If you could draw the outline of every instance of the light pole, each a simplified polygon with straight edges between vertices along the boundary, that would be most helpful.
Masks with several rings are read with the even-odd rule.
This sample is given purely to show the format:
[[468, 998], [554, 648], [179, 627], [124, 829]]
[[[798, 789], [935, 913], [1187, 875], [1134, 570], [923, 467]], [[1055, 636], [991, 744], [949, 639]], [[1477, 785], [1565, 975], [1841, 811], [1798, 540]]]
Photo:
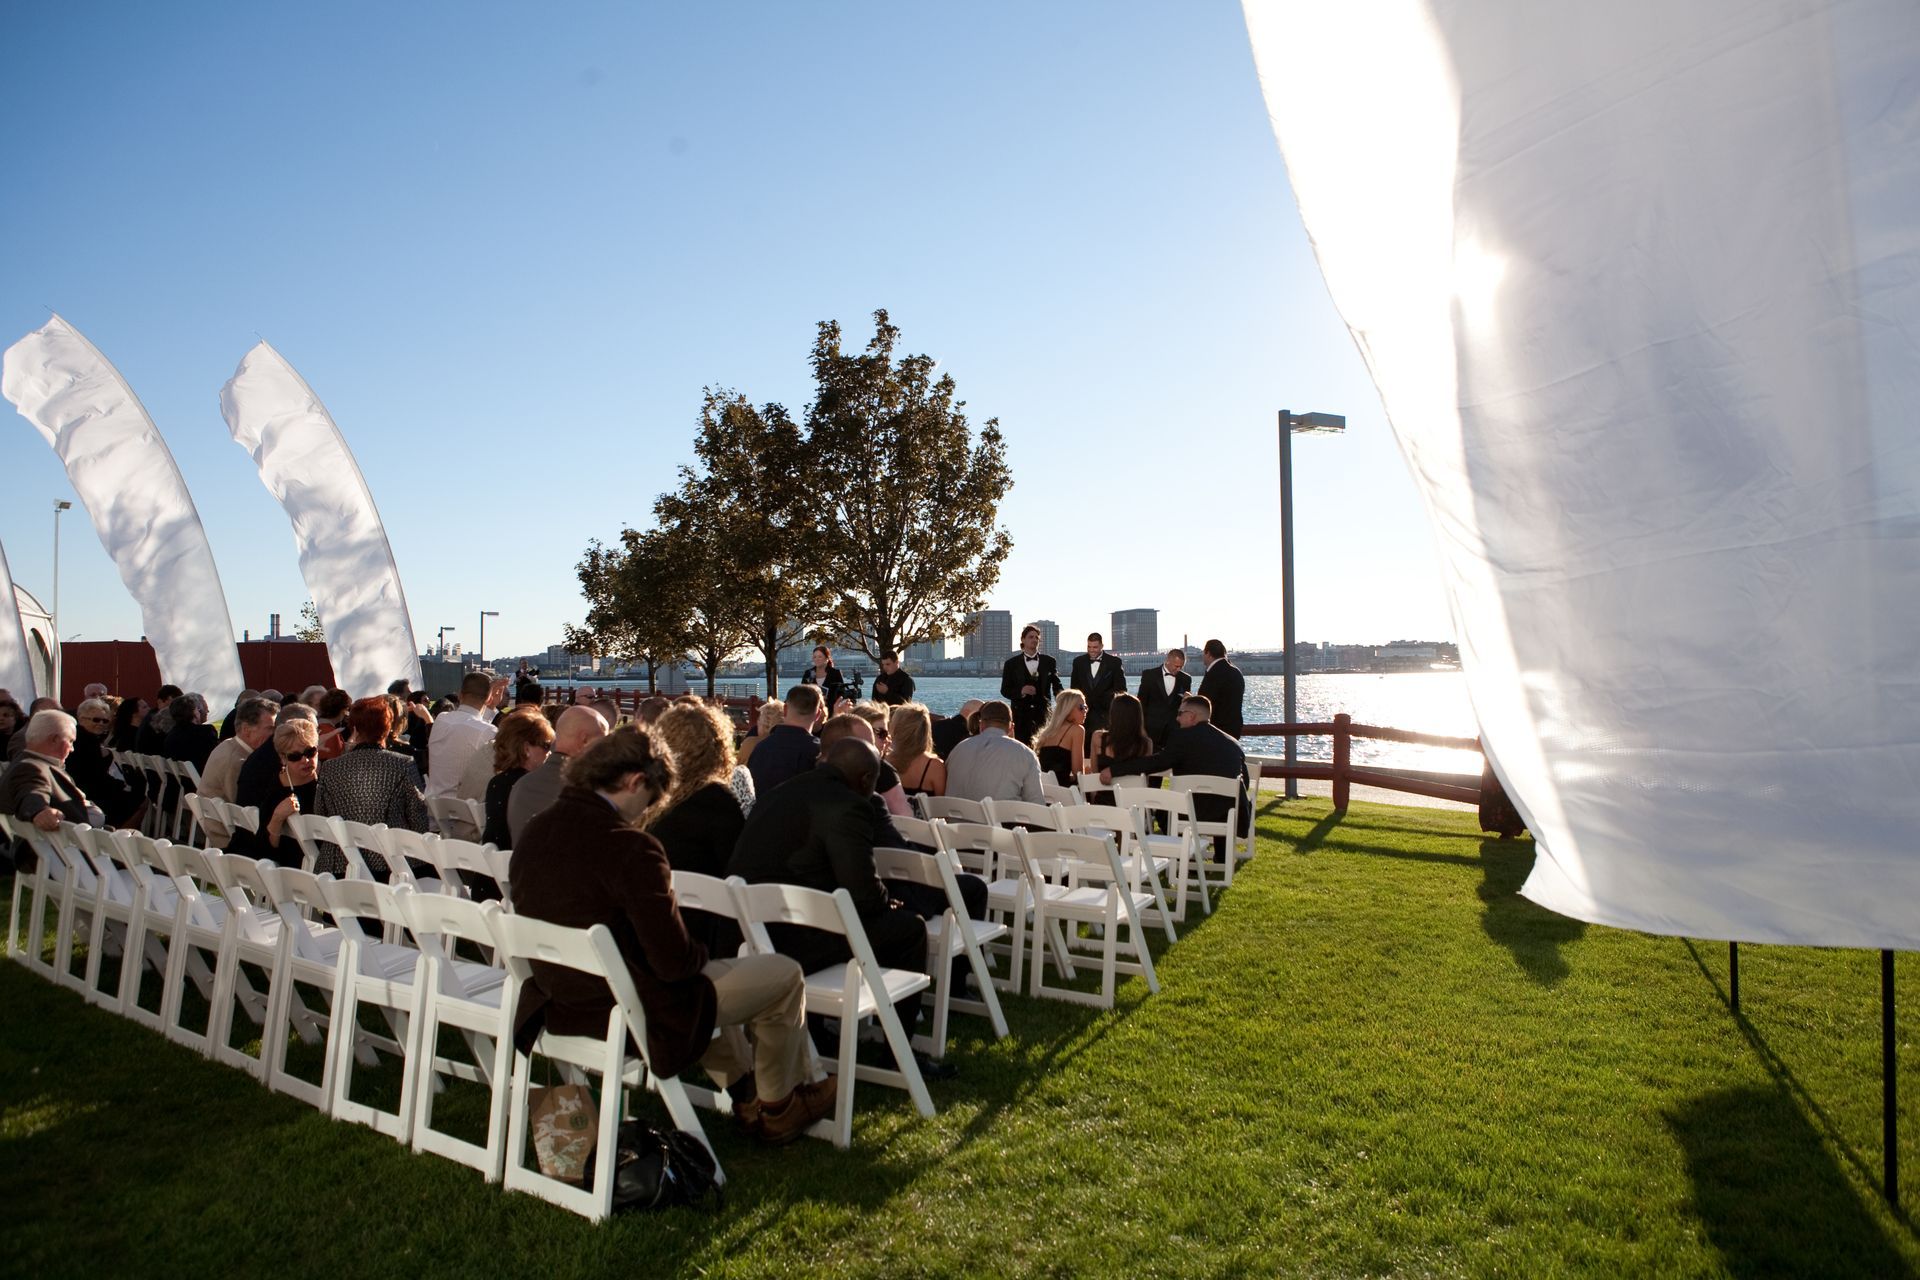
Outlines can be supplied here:
[[59, 557], [61, 514], [72, 508], [72, 501], [57, 499], [53, 503], [54, 515], [53, 544], [53, 586], [52, 591], [51, 624], [53, 647], [51, 676], [53, 684], [51, 696], [61, 698], [61, 646], [59, 617], [60, 591]]
[[[1292, 435], [1298, 433], [1337, 433], [1345, 430], [1344, 415], [1324, 413], [1295, 414], [1282, 409], [1278, 415], [1283, 595], [1283, 656], [1285, 721], [1290, 725], [1296, 722], [1296, 679], [1295, 660], [1292, 485]], [[1285, 743], [1285, 760], [1289, 773], [1285, 781], [1285, 798], [1296, 799], [1299, 795], [1297, 779], [1291, 773], [1296, 764], [1296, 737], [1288, 733]]]
[[440, 626], [438, 630], [438, 656], [443, 661], [447, 658], [446, 634], [458, 629], [453, 626]]
[[485, 663], [484, 650], [486, 618], [500, 616], [498, 611], [490, 611], [482, 610], [479, 614], [478, 655], [478, 663], [484, 667]]

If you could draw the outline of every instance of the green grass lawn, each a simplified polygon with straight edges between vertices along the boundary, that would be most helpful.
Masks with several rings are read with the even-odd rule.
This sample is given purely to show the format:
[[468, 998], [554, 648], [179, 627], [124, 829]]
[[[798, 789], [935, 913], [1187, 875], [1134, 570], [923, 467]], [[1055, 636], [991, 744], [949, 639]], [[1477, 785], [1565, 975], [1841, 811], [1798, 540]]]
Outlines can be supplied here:
[[[13, 963], [0, 965], [0, 1272], [23, 1275], [103, 1274], [834, 1275], [1919, 1275], [1920, 1061], [1903, 1029], [1901, 1138], [1908, 1190], [1898, 1217], [1881, 1202], [1878, 959], [1870, 953], [1744, 948], [1741, 1018], [1725, 1005], [1726, 947], [1583, 926], [1518, 899], [1533, 846], [1480, 840], [1469, 814], [1363, 805], [1336, 819], [1325, 800], [1266, 801], [1260, 853], [1217, 909], [1160, 952], [1161, 994], [1129, 981], [1112, 1013], [1013, 998], [1010, 1039], [993, 1043], [970, 1018], [957, 1018], [959, 1079], [934, 1086], [938, 1117], [923, 1122], [899, 1094], [865, 1085], [851, 1152], [813, 1141], [768, 1152], [709, 1122], [732, 1185], [724, 1212], [625, 1217], [597, 1227], [542, 1202], [484, 1186], [476, 1173], [315, 1113], [52, 986]], [[1903, 1028], [1920, 1012], [1920, 964], [1903, 958]]]

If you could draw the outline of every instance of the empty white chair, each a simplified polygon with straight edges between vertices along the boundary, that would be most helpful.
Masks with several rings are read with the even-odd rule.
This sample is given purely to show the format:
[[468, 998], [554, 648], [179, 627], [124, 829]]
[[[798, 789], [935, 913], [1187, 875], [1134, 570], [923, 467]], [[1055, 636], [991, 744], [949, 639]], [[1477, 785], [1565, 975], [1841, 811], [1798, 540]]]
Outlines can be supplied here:
[[[943, 915], [927, 921], [928, 951], [934, 1006], [930, 1031], [915, 1042], [934, 1058], [944, 1057], [948, 1036], [949, 1012], [955, 1009], [988, 1017], [996, 1038], [1004, 1038], [1009, 1032], [996, 992], [994, 976], [982, 950], [985, 945], [1009, 936], [1009, 925], [991, 920], [972, 920], [968, 915], [952, 861], [944, 852], [924, 853], [901, 849], [876, 848], [873, 853], [877, 873], [884, 879], [902, 880], [941, 891], [949, 904]], [[975, 1001], [953, 991], [953, 961], [965, 957], [983, 997]]]
[[981, 802], [989, 825], [1008, 828], [1019, 827], [1036, 830], [1061, 830], [1057, 806], [1023, 801], [1002, 800], [989, 797]]
[[444, 880], [449, 882], [451, 889], [469, 897], [473, 896], [473, 883], [480, 878], [491, 878], [500, 890], [502, 910], [511, 910], [508, 870], [512, 852], [501, 850], [490, 844], [476, 844], [470, 841], [442, 837], [432, 842]]
[[[16, 846], [16, 857], [22, 845], [35, 863], [30, 873], [16, 865], [7, 941], [9, 954], [31, 969], [50, 979], [53, 975], [52, 967], [42, 956], [45, 940], [45, 908], [51, 900], [57, 913], [68, 887], [65, 863], [48, 848], [46, 833], [40, 832], [28, 821], [0, 815], [0, 836]], [[28, 901], [28, 911], [24, 928], [21, 919], [21, 904], [23, 897]]]
[[[1174, 918], [1184, 922], [1189, 890], [1197, 890], [1203, 912], [1211, 913], [1210, 882], [1203, 865], [1194, 820], [1192, 793], [1184, 791], [1130, 786], [1115, 788], [1116, 805], [1136, 815], [1135, 846], [1144, 854], [1169, 861], [1175, 894]], [[1170, 834], [1158, 834], [1155, 828], [1162, 828]]]
[[1177, 940], [1173, 922], [1184, 919], [1184, 895], [1178, 887], [1175, 892], [1181, 908], [1169, 910], [1165, 888], [1187, 873], [1187, 864], [1177, 853], [1187, 845], [1175, 840], [1170, 848], [1151, 846], [1144, 841], [1149, 828], [1145, 814], [1116, 805], [1060, 806], [1062, 829], [1071, 833], [1110, 837], [1116, 843], [1121, 866], [1129, 878], [1128, 888], [1136, 891], [1144, 888], [1153, 898], [1153, 907], [1144, 915], [1148, 921], [1162, 925], [1168, 942]]
[[315, 875], [345, 866], [345, 878], [369, 879], [373, 878], [361, 856], [357, 844], [345, 833], [340, 819], [305, 813], [297, 813], [288, 818], [283, 828], [283, 839], [292, 835], [302, 852], [301, 871]]
[[911, 798], [923, 819], [988, 824], [989, 820], [981, 802], [954, 797], [916, 795]]
[[1061, 784], [1051, 776], [1043, 774], [1042, 781], [1043, 793], [1047, 804], [1082, 804], [1082, 794], [1079, 786], [1069, 786]]
[[[73, 837], [78, 852], [90, 862], [95, 878], [87, 952], [79, 989], [87, 1001], [117, 1013], [126, 1011], [129, 989], [137, 993], [142, 976], [143, 936], [141, 931], [143, 887], [131, 872], [125, 850], [108, 830], [83, 826], [74, 828]], [[111, 990], [100, 990], [101, 972], [109, 953], [121, 956], [120, 970]], [[157, 1029], [158, 1017], [139, 1008], [135, 1003], [136, 1020]]]
[[[934, 1116], [933, 1104], [894, 1004], [931, 986], [928, 975], [879, 966], [848, 891], [838, 888], [831, 894], [799, 886], [770, 883], [735, 886], [736, 897], [755, 948], [770, 954], [774, 949], [765, 927], [770, 924], [796, 925], [842, 935], [854, 958], [806, 975], [806, 1007], [808, 1012], [841, 1019], [839, 1057], [829, 1066], [839, 1075], [835, 1115], [829, 1126], [833, 1144], [844, 1149], [850, 1145], [852, 1108], [856, 1079], [905, 1088], [922, 1117]], [[855, 1053], [858, 1024], [870, 1016], [878, 1021], [897, 1064], [893, 1069], [857, 1064]]]
[[[214, 1055], [214, 1035], [219, 1026], [217, 1000], [224, 987], [241, 990], [256, 1021], [264, 1021], [265, 999], [244, 976], [231, 971], [233, 952], [228, 944], [230, 900], [220, 894], [218, 880], [204, 852], [191, 846], [154, 842], [141, 835], [133, 841], [135, 850], [172, 883], [176, 897], [176, 914], [168, 933], [167, 966], [163, 981], [160, 1028], [167, 1037], [210, 1057]], [[190, 978], [207, 995], [208, 1015], [204, 1031], [196, 1032], [180, 1023], [185, 987]], [[209, 968], [206, 956], [214, 957]]]
[[[520, 985], [502, 969], [481, 980], [477, 966], [457, 960], [460, 941], [494, 950], [497, 946], [493, 919], [501, 913], [497, 903], [476, 903], [450, 894], [408, 893], [398, 898], [426, 960], [416, 1038], [419, 1072], [414, 1094], [409, 1140], [413, 1149], [445, 1156], [479, 1170], [487, 1182], [499, 1182], [505, 1153], [506, 1117], [511, 1092], [512, 1030]], [[432, 1127], [433, 1107], [443, 1074], [484, 1083], [490, 1091], [485, 1136], [480, 1144], [455, 1137]], [[442, 1027], [458, 1028], [475, 1056], [473, 1065], [442, 1057], [438, 1051]]]
[[[1139, 973], [1152, 993], [1159, 991], [1158, 981], [1143, 933], [1141, 914], [1152, 901], [1151, 896], [1130, 890], [1113, 841], [1103, 837], [1020, 830], [1013, 834], [1034, 900], [1036, 942], [1029, 993], [1108, 1009], [1114, 1006], [1117, 972]], [[1037, 939], [1053, 937], [1062, 925], [1076, 926], [1082, 923], [1101, 925], [1099, 948], [1102, 982], [1098, 994], [1046, 984], [1046, 960]], [[1126, 928], [1126, 945], [1135, 958], [1130, 962], [1118, 959], [1120, 928]], [[1070, 964], [1060, 964], [1063, 977], [1075, 976]]]
[[[329, 1053], [327, 1109], [334, 1118], [364, 1124], [398, 1141], [409, 1142], [414, 1113], [414, 1093], [420, 1078], [419, 1014], [425, 965], [425, 955], [417, 948], [383, 941], [376, 935], [389, 927], [404, 934], [409, 922], [398, 897], [412, 891], [367, 879], [338, 879], [324, 875], [317, 879], [329, 911], [341, 928], [343, 941], [337, 965]], [[357, 1050], [363, 1045], [401, 1058], [401, 1084], [396, 1109], [390, 1113], [352, 1099], [351, 1090]], [[391, 1039], [366, 1031], [357, 1015], [363, 1003], [379, 1009], [394, 1034]], [[356, 921], [376, 930], [371, 937]]]
[[478, 842], [484, 823], [484, 806], [476, 816], [475, 803], [453, 796], [441, 796], [428, 800], [429, 813], [441, 836]]
[[[602, 1037], [540, 1035], [531, 1054], [513, 1049], [506, 1157], [502, 1179], [507, 1189], [527, 1191], [598, 1222], [612, 1211], [615, 1161], [605, 1155], [614, 1151], [627, 1090], [648, 1082], [661, 1096], [675, 1125], [711, 1149], [691, 1099], [677, 1079], [659, 1077], [645, 1067], [647, 1035], [644, 1013], [630, 973], [610, 930], [602, 924], [583, 931], [504, 912], [491, 920], [499, 954], [515, 985], [532, 981], [532, 962], [571, 969], [606, 981], [615, 1001]], [[603, 1085], [598, 1102], [599, 1126], [592, 1186], [581, 1188], [546, 1177], [528, 1163], [529, 1092], [532, 1086], [534, 1054], [601, 1076]], [[637, 1057], [628, 1056], [629, 1040], [640, 1049]], [[725, 1181], [716, 1164], [716, 1178]]]
[[[1217, 873], [1217, 883], [1222, 887], [1231, 887], [1236, 863], [1252, 857], [1252, 836], [1241, 838], [1238, 833], [1244, 803], [1239, 779], [1201, 775], [1178, 775], [1169, 779], [1170, 789], [1196, 796], [1224, 797], [1233, 803], [1225, 818], [1209, 821], [1195, 820], [1192, 827], [1197, 839], [1196, 857], [1202, 874]], [[1212, 861], [1214, 837], [1224, 838], [1226, 856], [1218, 863]]]
[[[331, 908], [319, 878], [307, 872], [274, 866], [264, 860], [257, 864], [281, 920], [267, 1024], [262, 1037], [267, 1087], [297, 1098], [325, 1112], [329, 1107], [333, 1088], [334, 1040], [341, 1037], [353, 1048], [361, 1065], [377, 1065], [373, 1049], [360, 1034], [342, 1033], [336, 1002], [346, 931], [319, 924]], [[326, 1029], [320, 1082], [302, 1079], [287, 1067], [288, 1036], [295, 1006], [306, 1009], [313, 1021]], [[327, 1015], [308, 1009], [300, 994], [302, 988], [327, 993]]]
[[[316, 1012], [301, 998], [289, 968], [292, 947], [267, 874], [275, 869], [270, 862], [210, 851], [204, 857], [220, 888], [225, 908], [222, 955], [216, 967], [215, 993], [210, 1008], [208, 1035], [213, 1059], [240, 1069], [268, 1084], [276, 1035], [283, 1055], [289, 1028], [308, 1044], [322, 1044], [328, 1019], [327, 1008]], [[230, 1043], [235, 1002], [261, 1027], [261, 1055], [257, 1060]], [[336, 958], [340, 941], [337, 929], [309, 929], [308, 944], [330, 964]], [[264, 973], [265, 997], [256, 995], [244, 968], [252, 964]]]

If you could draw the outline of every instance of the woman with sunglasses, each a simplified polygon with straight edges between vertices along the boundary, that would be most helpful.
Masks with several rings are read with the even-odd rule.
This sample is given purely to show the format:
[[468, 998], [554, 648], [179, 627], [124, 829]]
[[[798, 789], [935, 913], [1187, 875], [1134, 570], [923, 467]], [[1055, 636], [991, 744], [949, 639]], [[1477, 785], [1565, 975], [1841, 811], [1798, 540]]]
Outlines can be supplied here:
[[236, 804], [254, 808], [261, 818], [258, 832], [236, 832], [228, 851], [269, 859], [283, 866], [299, 867], [303, 856], [296, 839], [285, 828], [295, 814], [313, 811], [318, 764], [317, 725], [313, 720], [291, 719], [275, 727], [272, 738], [244, 763], [236, 788]]
[[75, 746], [66, 763], [67, 772], [88, 798], [102, 810], [109, 827], [128, 827], [142, 807], [145, 789], [144, 775], [131, 770], [132, 777], [123, 777], [111, 758], [107, 743], [113, 724], [113, 709], [104, 699], [94, 698], [83, 701], [76, 710]]

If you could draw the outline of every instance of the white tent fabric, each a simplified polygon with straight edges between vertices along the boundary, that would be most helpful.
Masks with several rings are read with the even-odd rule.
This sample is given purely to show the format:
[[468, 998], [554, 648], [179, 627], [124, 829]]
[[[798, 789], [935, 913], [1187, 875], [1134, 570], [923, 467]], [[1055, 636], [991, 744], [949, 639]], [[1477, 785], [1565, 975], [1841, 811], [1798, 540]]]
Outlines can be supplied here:
[[1514, 5], [1246, 0], [1245, 12], [1267, 105], [1325, 279], [1373, 374], [1435, 530], [1475, 708], [1494, 764], [1541, 843], [1527, 897], [1584, 920], [1662, 933], [1801, 944], [1920, 948], [1920, 333], [1920, 9], [1908, 0], [1631, 0]]
[[281, 504], [292, 523], [302, 574], [320, 619], [338, 686], [360, 697], [383, 692], [392, 680], [405, 676], [417, 688], [422, 682], [418, 653], [399, 575], [381, 519], [358, 465], [333, 419], [302, 377], [267, 343], [261, 342], [248, 352], [220, 394], [221, 409], [234, 439], [253, 456], [263, 482]]
[[[26, 634], [4, 549], [0, 547], [0, 655], [0, 688], [11, 692], [14, 698], [24, 706], [39, 695], [27, 644]], [[46, 696], [59, 697], [58, 690], [48, 690]]]
[[244, 686], [229, 615], [211, 549], [187, 487], [163, 438], [117, 370], [76, 330], [57, 315], [5, 351], [0, 391], [37, 429], [60, 459], [106, 550], [139, 607], [164, 680], [205, 696], [213, 708], [229, 707]]

